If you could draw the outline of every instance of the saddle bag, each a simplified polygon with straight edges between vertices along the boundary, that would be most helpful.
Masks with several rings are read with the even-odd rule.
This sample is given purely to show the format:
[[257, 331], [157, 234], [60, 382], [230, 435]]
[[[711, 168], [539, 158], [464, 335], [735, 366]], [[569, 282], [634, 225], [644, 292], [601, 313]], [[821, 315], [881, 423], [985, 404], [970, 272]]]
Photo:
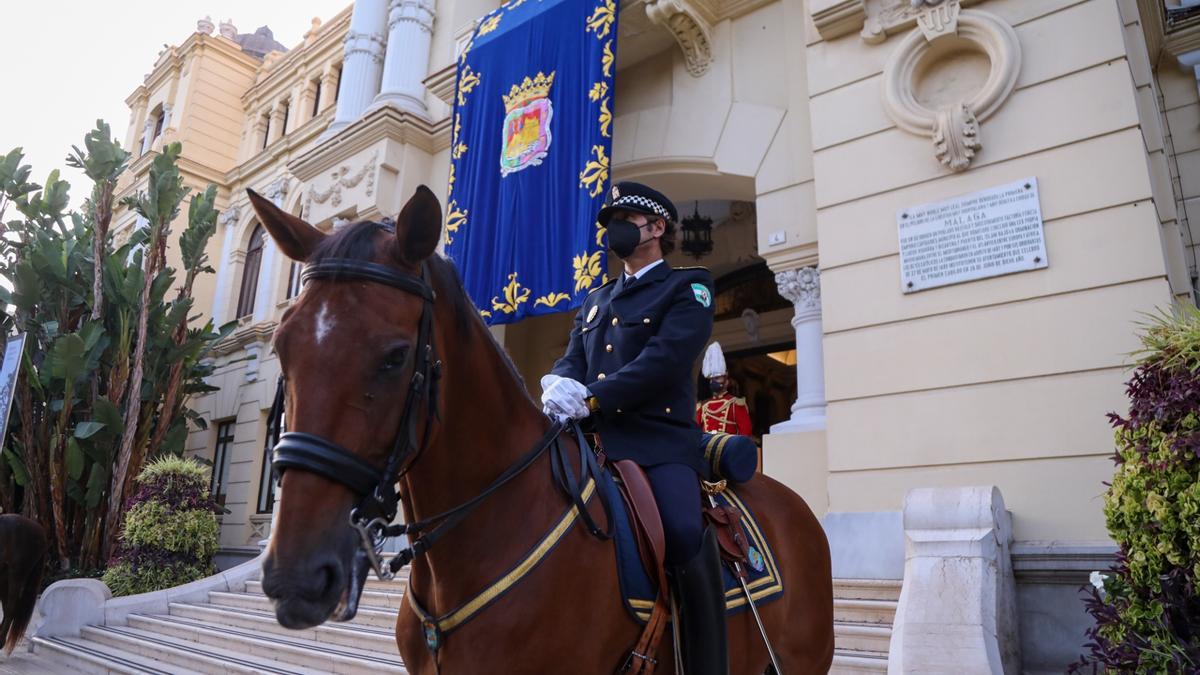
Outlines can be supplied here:
[[758, 469], [758, 446], [752, 437], [722, 433], [704, 433], [701, 438], [701, 449], [705, 463], [711, 469], [714, 481], [726, 480], [730, 485], [737, 485], [750, 480]]

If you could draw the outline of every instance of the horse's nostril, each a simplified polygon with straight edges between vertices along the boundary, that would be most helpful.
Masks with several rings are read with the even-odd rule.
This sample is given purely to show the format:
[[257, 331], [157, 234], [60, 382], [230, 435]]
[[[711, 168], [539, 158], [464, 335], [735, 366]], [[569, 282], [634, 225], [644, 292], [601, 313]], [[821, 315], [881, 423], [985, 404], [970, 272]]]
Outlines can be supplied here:
[[323, 597], [335, 590], [338, 585], [341, 575], [340, 565], [333, 561], [329, 561], [317, 569], [317, 582], [315, 585], [319, 591], [319, 595]]

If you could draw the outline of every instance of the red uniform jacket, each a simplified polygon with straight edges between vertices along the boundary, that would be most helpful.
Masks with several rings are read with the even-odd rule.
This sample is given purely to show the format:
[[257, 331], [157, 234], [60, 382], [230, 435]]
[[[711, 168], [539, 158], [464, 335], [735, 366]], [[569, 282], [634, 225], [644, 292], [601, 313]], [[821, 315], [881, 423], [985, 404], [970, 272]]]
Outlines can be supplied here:
[[727, 392], [720, 396], [709, 399], [697, 405], [696, 410], [697, 421], [704, 432], [712, 433], [716, 432], [740, 435], [752, 435], [752, 428], [748, 407], [744, 398], [736, 398]]

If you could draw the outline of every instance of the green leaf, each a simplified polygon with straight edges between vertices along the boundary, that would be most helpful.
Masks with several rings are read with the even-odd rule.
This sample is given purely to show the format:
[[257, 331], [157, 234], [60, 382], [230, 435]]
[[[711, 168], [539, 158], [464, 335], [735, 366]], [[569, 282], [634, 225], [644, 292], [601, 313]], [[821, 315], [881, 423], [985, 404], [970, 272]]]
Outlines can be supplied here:
[[96, 462], [92, 467], [88, 480], [85, 497], [85, 503], [88, 508], [94, 508], [99, 504], [108, 485], [108, 473], [104, 466]]
[[85, 462], [85, 457], [83, 452], [75, 438], [68, 438], [67, 443], [66, 462], [68, 474], [72, 480], [79, 480], [83, 473]]
[[27, 486], [30, 480], [29, 473], [22, 460], [11, 448], [6, 447], [3, 451], [3, 458], [7, 460], [13, 471], [14, 479], [18, 486]]
[[86, 349], [84, 341], [78, 334], [72, 333], [58, 337], [46, 359], [53, 377], [71, 382], [78, 382], [86, 372], [87, 361], [85, 353]]
[[97, 398], [93, 402], [93, 413], [96, 421], [104, 428], [106, 435], [118, 436], [124, 434], [124, 424], [122, 415], [116, 405], [110, 401], [107, 397], [102, 396]]
[[77, 424], [74, 431], [74, 437], [80, 439], [88, 439], [104, 428], [105, 424], [95, 421], [82, 421]]

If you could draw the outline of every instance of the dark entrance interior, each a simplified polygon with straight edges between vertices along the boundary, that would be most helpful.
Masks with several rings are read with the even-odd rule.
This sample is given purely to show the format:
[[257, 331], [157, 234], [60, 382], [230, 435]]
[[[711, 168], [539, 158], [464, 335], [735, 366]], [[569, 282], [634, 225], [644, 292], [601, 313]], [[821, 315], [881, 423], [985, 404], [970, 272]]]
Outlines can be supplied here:
[[[762, 436], [767, 433], [772, 425], [789, 419], [792, 404], [796, 399], [797, 387], [794, 344], [784, 343], [725, 353], [727, 367], [732, 381], [735, 395], [745, 397], [749, 406], [754, 438], [761, 445]], [[708, 396], [708, 382], [701, 376], [698, 387], [702, 400]]]

